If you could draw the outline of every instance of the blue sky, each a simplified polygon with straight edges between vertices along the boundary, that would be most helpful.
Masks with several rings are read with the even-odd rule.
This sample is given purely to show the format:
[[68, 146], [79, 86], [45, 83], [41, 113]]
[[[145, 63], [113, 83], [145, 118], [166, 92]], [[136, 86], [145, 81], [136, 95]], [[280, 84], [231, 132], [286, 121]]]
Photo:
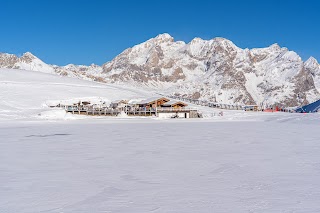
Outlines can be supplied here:
[[89, 64], [94, 63], [100, 65], [110, 60], [125, 49], [142, 42], [161, 33], [167, 32], [177, 40], [188, 42], [195, 37], [200, 37], [204, 39], [210, 39], [216, 37], [224, 37], [231, 40], [238, 46], [243, 48], [264, 47], [276, 43], [295, 51], [305, 60], [312, 55], [320, 61], [320, 1], [270, 0], [266, 1], [250, 0], [231, 0], [207, 1], [197, 0], [193, 1], [187, 0], [140, 0], [130, 1], [112, 0], [108, 1], [98, 0], [30, 0], [26, 1], [0, 0], [0, 52], [19, 54], [30, 51], [46, 62], [52, 64], [65, 65], [69, 63], [82, 64]]

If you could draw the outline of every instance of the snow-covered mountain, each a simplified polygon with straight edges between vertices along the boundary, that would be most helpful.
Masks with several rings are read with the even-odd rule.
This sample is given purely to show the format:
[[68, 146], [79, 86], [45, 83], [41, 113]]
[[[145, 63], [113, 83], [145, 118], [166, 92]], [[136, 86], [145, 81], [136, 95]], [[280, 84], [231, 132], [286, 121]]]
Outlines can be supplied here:
[[110, 61], [101, 66], [93, 65], [89, 66], [75, 65], [69, 65], [61, 67], [53, 65], [47, 65], [30, 53], [26, 53], [22, 57], [6, 54], [0, 54], [0, 67], [9, 68], [18, 68], [45, 72], [103, 82], [120, 83], [137, 86], [177, 95], [224, 103], [263, 104], [281, 104], [287, 106], [294, 106], [313, 101], [320, 98], [320, 64], [312, 57], [305, 62], [294, 52], [275, 44], [265, 48], [247, 49], [241, 49], [229, 40], [222, 38], [215, 38], [208, 41], [197, 37], [187, 44], [182, 41], [174, 41], [173, 37], [165, 33], [133, 47], [127, 49]]
[[315, 58], [311, 57], [303, 64], [308, 72], [311, 73], [312, 76], [314, 81], [315, 86], [320, 92], [320, 66], [318, 62]]
[[51, 74], [59, 74], [59, 75], [72, 77], [89, 80], [100, 81], [104, 81], [104, 79], [99, 79], [98, 75], [99, 76], [102, 72], [102, 67], [97, 65], [93, 64], [89, 66], [81, 65], [75, 65], [71, 64], [64, 66], [51, 65], [47, 64], [37, 57], [31, 53], [28, 52], [19, 57], [13, 54], [0, 53], [0, 68], [15, 69], [27, 70], [32, 71], [38, 71]]
[[[241, 49], [227, 39], [217, 38], [211, 40], [193, 39], [189, 44], [179, 41], [175, 42], [169, 34], [162, 34], [154, 38], [126, 50], [114, 59], [102, 66], [104, 71], [112, 81], [131, 82], [141, 82], [148, 87], [169, 88], [167, 91], [174, 94], [224, 103], [267, 104], [279, 103], [288, 106], [293, 106], [312, 101], [319, 98], [320, 85], [314, 83], [319, 81], [319, 65], [315, 60], [309, 59], [306, 63], [294, 52], [275, 44], [267, 48], [247, 49]], [[310, 61], [314, 62], [312, 67]]]
[[54, 71], [53, 67], [45, 63], [41, 60], [29, 52], [25, 52], [21, 57], [19, 57], [13, 54], [1, 53], [0, 54], [0, 68], [19, 69], [28, 70], [39, 71], [47, 73], [54, 73]]

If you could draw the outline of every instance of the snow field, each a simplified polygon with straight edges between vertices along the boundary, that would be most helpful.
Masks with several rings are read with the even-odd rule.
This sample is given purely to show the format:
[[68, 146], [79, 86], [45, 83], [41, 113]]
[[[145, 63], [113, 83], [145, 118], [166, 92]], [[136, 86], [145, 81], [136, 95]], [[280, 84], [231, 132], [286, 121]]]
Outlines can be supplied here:
[[178, 120], [164, 120], [160, 122], [153, 120], [97, 120], [42, 122], [12, 122], [0, 123], [0, 198], [0, 212], [31, 213], [38, 212], [63, 213], [76, 212], [198, 212], [258, 212], [319, 212], [320, 186], [319, 180], [320, 176], [320, 148], [317, 124], [306, 119], [295, 122], [289, 119], [282, 120], [272, 119], [266, 121], [214, 122], [208, 120], [185, 122]]

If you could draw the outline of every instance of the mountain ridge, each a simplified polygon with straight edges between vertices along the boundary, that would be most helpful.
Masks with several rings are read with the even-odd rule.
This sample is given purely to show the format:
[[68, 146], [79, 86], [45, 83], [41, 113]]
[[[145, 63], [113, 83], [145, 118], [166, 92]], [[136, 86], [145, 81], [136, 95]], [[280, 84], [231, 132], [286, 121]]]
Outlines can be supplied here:
[[29, 52], [20, 57], [10, 54], [0, 54], [0, 68], [14, 68], [38, 71], [103, 82], [127, 84], [163, 92], [167, 94], [231, 104], [235, 103], [244, 104], [276, 104], [286, 106], [296, 106], [314, 101], [320, 98], [320, 66], [317, 60], [311, 56], [305, 63], [298, 54], [280, 46], [276, 43], [264, 48], [243, 49], [238, 47], [230, 40], [219, 37], [207, 40], [196, 37], [188, 43], [181, 41], [175, 41], [173, 37], [168, 34], [164, 33], [125, 50], [110, 61], [100, 66], [93, 64], [89, 66], [71, 64], [64, 66], [48, 65]]

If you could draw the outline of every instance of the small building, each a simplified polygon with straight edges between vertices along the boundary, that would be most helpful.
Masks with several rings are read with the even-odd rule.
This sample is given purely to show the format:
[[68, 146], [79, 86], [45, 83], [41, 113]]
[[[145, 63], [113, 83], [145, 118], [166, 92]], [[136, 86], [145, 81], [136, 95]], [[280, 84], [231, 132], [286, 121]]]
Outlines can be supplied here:
[[244, 110], [247, 111], [260, 111], [260, 109], [258, 105], [246, 105], [245, 107], [244, 105]]
[[127, 106], [128, 102], [128, 100], [115, 100], [117, 101], [112, 101], [110, 105], [110, 108], [117, 109], [123, 109]]
[[160, 118], [197, 118], [201, 117], [201, 114], [195, 109], [187, 108], [188, 104], [184, 103], [185, 102], [174, 100], [172, 100], [162, 104], [160, 108], [157, 108], [157, 116]]

